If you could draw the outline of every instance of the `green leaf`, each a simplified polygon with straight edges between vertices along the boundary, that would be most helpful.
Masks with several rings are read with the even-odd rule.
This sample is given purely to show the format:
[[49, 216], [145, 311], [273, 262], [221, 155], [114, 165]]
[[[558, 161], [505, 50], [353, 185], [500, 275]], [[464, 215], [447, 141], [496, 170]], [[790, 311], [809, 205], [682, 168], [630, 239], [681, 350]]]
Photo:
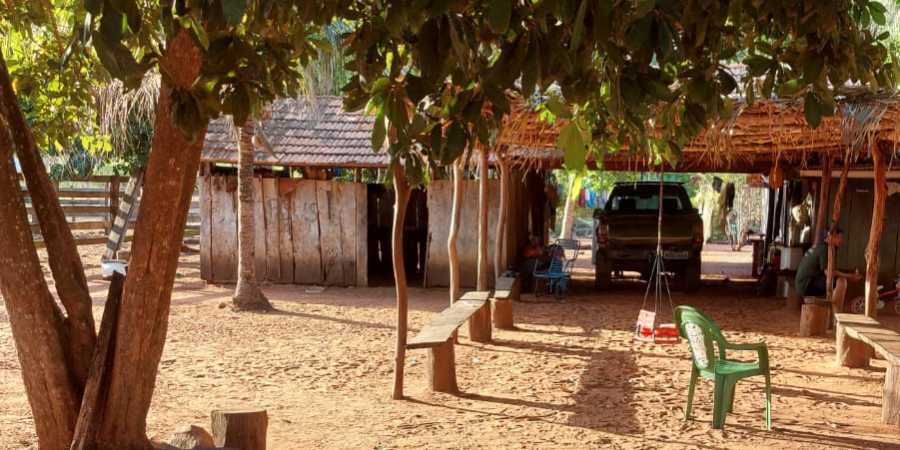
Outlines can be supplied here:
[[228, 25], [235, 26], [241, 22], [247, 7], [247, 0], [222, 0], [221, 2], [223, 14]]
[[822, 114], [822, 107], [818, 98], [812, 91], [806, 94], [804, 102], [804, 113], [808, 124], [813, 128], [817, 128], [821, 122]]
[[754, 55], [744, 59], [744, 63], [748, 68], [749, 74], [754, 77], [760, 76], [766, 72], [772, 65], [772, 60], [763, 56], [758, 55]]
[[454, 161], [462, 154], [466, 144], [467, 139], [465, 129], [460, 122], [453, 122], [450, 126], [447, 132], [446, 144], [444, 147], [445, 151], [442, 154], [442, 161], [444, 164], [448, 164]]
[[505, 33], [509, 27], [512, 12], [513, 0], [489, 0], [486, 12], [488, 23], [492, 30], [500, 34]]
[[811, 55], [804, 61], [803, 68], [804, 73], [803, 76], [804, 81], [811, 83], [816, 83], [819, 79], [823, 71], [825, 61], [823, 55]]
[[380, 111], [377, 115], [375, 120], [371, 139], [372, 141], [372, 147], [374, 152], [379, 152], [383, 150], [383, 147], [386, 136], [386, 132], [385, 119], [383, 111]]
[[574, 170], [580, 170], [584, 167], [587, 154], [587, 146], [583, 139], [582, 134], [578, 127], [574, 122], [570, 122], [561, 129], [557, 142], [557, 147], [564, 151], [564, 162], [567, 169]]
[[565, 103], [561, 96], [554, 92], [549, 95], [546, 104], [548, 110], [552, 113], [558, 118], [562, 118], [566, 119], [571, 118], [571, 113], [568, 107]]
[[245, 85], [241, 84], [238, 84], [229, 99], [230, 107], [234, 122], [236, 126], [242, 126], [246, 123], [250, 116], [251, 106], [251, 101], [249, 93]]

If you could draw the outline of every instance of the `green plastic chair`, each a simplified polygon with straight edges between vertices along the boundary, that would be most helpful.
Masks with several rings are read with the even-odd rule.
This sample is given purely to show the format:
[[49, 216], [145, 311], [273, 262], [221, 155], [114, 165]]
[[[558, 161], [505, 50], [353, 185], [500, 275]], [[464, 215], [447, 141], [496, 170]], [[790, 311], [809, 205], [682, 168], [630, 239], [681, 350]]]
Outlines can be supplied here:
[[[735, 388], [738, 381], [751, 376], [763, 375], [765, 379], [766, 402], [765, 409], [765, 424], [767, 430], [771, 430], [771, 387], [767, 346], [764, 342], [743, 344], [732, 344], [727, 341], [716, 323], [697, 309], [690, 306], [677, 306], [675, 310], [675, 320], [681, 335], [689, 345], [692, 355], [692, 370], [685, 413], [685, 421], [690, 419], [695, 386], [698, 376], [714, 381], [713, 429], [724, 429], [726, 414], [732, 411]], [[757, 351], [758, 357], [757, 362], [742, 362], [728, 359], [727, 350], [744, 351]]]

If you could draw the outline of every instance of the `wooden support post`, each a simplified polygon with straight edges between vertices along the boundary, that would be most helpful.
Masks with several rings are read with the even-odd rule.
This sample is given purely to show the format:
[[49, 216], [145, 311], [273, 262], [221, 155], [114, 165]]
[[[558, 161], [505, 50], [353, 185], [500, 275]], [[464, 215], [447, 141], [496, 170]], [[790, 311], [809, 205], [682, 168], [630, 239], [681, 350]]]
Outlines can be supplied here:
[[884, 214], [887, 195], [886, 164], [884, 151], [877, 144], [873, 144], [871, 151], [874, 168], [874, 201], [869, 240], [866, 250], [866, 272], [865, 293], [866, 299], [865, 312], [866, 316], [874, 318], [877, 316], [878, 286], [878, 281], [880, 261], [879, 249], [884, 225]]
[[453, 338], [447, 340], [444, 344], [429, 349], [429, 363], [428, 374], [432, 390], [436, 392], [455, 393], [459, 393], [456, 376], [454, 342]]
[[[479, 170], [479, 199], [478, 232], [477, 277], [477, 290], [486, 292], [489, 288], [489, 278], [490, 268], [488, 258], [488, 150], [485, 146], [481, 150]], [[472, 315], [469, 320], [469, 336], [472, 341], [479, 342], [490, 342], [492, 338], [491, 311], [490, 304], [485, 302], [485, 305]]]
[[814, 230], [814, 239], [813, 246], [817, 245], [822, 242], [822, 235], [826, 226], [827, 210], [827, 206], [830, 195], [830, 188], [832, 159], [830, 155], [826, 155], [825, 158], [822, 175], [820, 179], [818, 198], [816, 205], [816, 218]]
[[[829, 235], [836, 230], [840, 217], [843, 199], [846, 189], [849, 170], [851, 163], [850, 155], [845, 155], [839, 185], [835, 197], [834, 204], [832, 210], [831, 224], [829, 228]], [[843, 298], [837, 300], [834, 296], [834, 276], [836, 268], [836, 247], [829, 242], [828, 249], [828, 259], [826, 275], [826, 289], [827, 291], [826, 298], [833, 303], [833, 313], [843, 313]]]
[[505, 299], [493, 299], [493, 320], [495, 328], [502, 329], [511, 330], [515, 329], [513, 315], [513, 308], [512, 301], [507, 298]]
[[892, 364], [886, 370], [883, 395], [882, 420], [883, 423], [893, 425], [900, 425], [900, 365]]
[[394, 215], [392, 227], [392, 258], [396, 293], [397, 315], [397, 334], [394, 371], [394, 382], [392, 390], [392, 399], [399, 400], [403, 398], [403, 390], [408, 321], [408, 288], [405, 267], [403, 245], [404, 226], [408, 201], [410, 196], [410, 188], [406, 178], [405, 169], [400, 163], [395, 163], [393, 167], [393, 178], [395, 193], [395, 200]]
[[507, 164], [500, 152], [495, 152], [497, 164], [499, 169], [500, 186], [498, 216], [495, 232], [494, 255], [494, 276], [499, 277], [507, 269], [505, 256], [506, 232], [509, 213], [509, 176]]
[[844, 331], [844, 325], [838, 323], [835, 331], [836, 347], [836, 361], [839, 366], [853, 368], [861, 368], [869, 366], [869, 361], [873, 354], [872, 348], [868, 345], [858, 340], [852, 338]]
[[268, 418], [266, 410], [253, 410], [231, 411], [214, 410], [211, 414], [211, 422], [212, 432], [216, 446], [245, 450], [266, 450]]

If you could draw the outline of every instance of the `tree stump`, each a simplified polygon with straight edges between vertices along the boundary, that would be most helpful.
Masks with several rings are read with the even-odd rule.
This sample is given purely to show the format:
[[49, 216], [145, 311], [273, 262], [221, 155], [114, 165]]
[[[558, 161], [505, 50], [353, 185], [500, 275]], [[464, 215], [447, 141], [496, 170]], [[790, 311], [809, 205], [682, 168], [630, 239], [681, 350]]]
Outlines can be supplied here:
[[882, 419], [883, 423], [894, 425], [900, 425], [900, 365], [892, 365], [886, 369], [883, 397]]
[[515, 329], [513, 317], [513, 310], [512, 301], [509, 299], [493, 299], [493, 323], [496, 328], [510, 330]]
[[792, 287], [790, 287], [787, 294], [786, 299], [786, 308], [790, 311], [796, 311], [800, 309], [803, 302], [801, 297], [797, 294], [796, 290]]
[[802, 305], [801, 312], [800, 336], [808, 337], [824, 335], [827, 329], [828, 319], [828, 306], [818, 303], [806, 303]]
[[169, 446], [178, 449], [190, 450], [197, 449], [211, 449], [216, 448], [213, 436], [201, 427], [191, 425], [175, 432], [168, 442]]
[[266, 440], [268, 420], [266, 410], [250, 410], [230, 411], [214, 410], [211, 414], [212, 433], [216, 447], [227, 447], [245, 450], [266, 450]]
[[845, 332], [844, 325], [838, 323], [835, 334], [836, 338], [836, 349], [837, 365], [852, 368], [859, 368], [868, 367], [870, 358], [873, 354], [872, 348], [868, 345], [851, 337]]
[[454, 343], [452, 338], [443, 344], [429, 349], [429, 365], [428, 374], [432, 390], [436, 392], [454, 393], [458, 393], [458, 388], [456, 376]]

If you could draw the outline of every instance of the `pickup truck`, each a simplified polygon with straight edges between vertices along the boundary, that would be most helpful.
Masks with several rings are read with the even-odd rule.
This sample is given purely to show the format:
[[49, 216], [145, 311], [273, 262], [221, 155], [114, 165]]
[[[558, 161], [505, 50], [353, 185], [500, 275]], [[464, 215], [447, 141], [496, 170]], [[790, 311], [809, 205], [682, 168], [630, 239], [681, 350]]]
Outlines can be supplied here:
[[[637, 271], [643, 279], [648, 279], [657, 247], [657, 231], [660, 187], [659, 182], [624, 182], [614, 186], [604, 207], [594, 211], [593, 261], [595, 265], [595, 281], [598, 288], [609, 288], [613, 273], [620, 274], [624, 271]], [[663, 183], [662, 249], [666, 271], [674, 273], [685, 291], [693, 291], [699, 287], [701, 271], [701, 254], [703, 243], [703, 223], [698, 211], [692, 207], [688, 194], [680, 183]]]

